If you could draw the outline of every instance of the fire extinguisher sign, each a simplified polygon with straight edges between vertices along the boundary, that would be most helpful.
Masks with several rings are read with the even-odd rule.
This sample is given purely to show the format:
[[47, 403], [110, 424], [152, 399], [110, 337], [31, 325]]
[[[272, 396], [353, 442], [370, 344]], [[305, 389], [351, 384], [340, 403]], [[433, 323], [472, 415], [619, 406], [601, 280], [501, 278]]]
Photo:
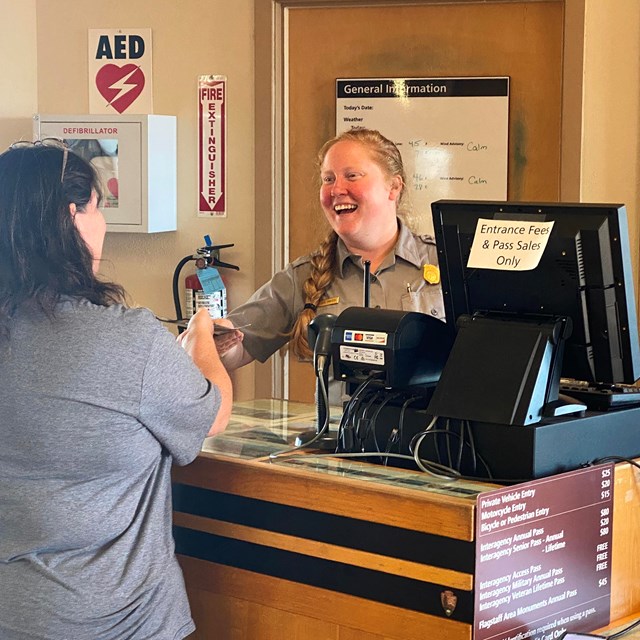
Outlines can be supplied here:
[[199, 187], [199, 217], [226, 217], [225, 201], [226, 197], [226, 77], [217, 75], [200, 76], [198, 81], [199, 129], [199, 154], [198, 165]]

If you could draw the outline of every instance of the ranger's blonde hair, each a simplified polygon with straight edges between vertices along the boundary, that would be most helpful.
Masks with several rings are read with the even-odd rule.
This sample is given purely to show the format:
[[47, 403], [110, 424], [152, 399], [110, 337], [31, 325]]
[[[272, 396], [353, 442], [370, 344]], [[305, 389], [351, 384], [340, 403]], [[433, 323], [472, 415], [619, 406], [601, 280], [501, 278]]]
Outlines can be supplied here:
[[[335, 277], [337, 269], [336, 259], [338, 236], [332, 229], [311, 257], [311, 272], [303, 287], [303, 298], [307, 307], [300, 312], [292, 329], [290, 345], [295, 355], [302, 359], [309, 359], [313, 355], [308, 342], [308, 325], [315, 315], [318, 306]], [[401, 202], [406, 182], [403, 162], [400, 152], [394, 143], [382, 135], [379, 131], [362, 128], [354, 128], [327, 141], [318, 152], [318, 163], [320, 167], [329, 149], [339, 142], [348, 141], [356, 142], [366, 147], [371, 154], [372, 158], [390, 180], [397, 175], [402, 179], [402, 186], [397, 203]]]

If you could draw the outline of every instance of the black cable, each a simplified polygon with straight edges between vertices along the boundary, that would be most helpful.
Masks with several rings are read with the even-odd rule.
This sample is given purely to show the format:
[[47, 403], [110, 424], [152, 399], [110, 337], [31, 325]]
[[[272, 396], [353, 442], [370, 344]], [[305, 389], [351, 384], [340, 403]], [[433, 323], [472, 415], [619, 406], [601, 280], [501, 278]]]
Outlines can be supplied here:
[[402, 441], [404, 433], [404, 418], [406, 410], [410, 404], [422, 398], [418, 395], [413, 395], [406, 400], [401, 409], [399, 419], [398, 429], [399, 433], [399, 437], [398, 442], [399, 442], [398, 449], [399, 451], [401, 449]]
[[[290, 450], [291, 452], [286, 454], [286, 458], [303, 457], [307, 459], [328, 457], [331, 458], [342, 458], [346, 459], [353, 458], [383, 457], [406, 460], [415, 462], [415, 457], [409, 455], [397, 453], [371, 452], [344, 452], [336, 453], [332, 452], [324, 453], [312, 453], [300, 452], [298, 447]], [[427, 471], [429, 474], [445, 480], [463, 480], [473, 482], [487, 482], [488, 478], [482, 477], [465, 476], [458, 474], [453, 477]], [[491, 482], [504, 485], [519, 484], [530, 481], [530, 478], [521, 478], [519, 479], [492, 479]], [[285, 451], [270, 455], [270, 459], [274, 459], [278, 457], [284, 457]]]
[[408, 444], [408, 449], [411, 455], [414, 455], [414, 451], [413, 448], [417, 439], [425, 433], [429, 431], [433, 430], [433, 428], [437, 423], [439, 416], [433, 416], [431, 421], [425, 429], [419, 432], [415, 433], [411, 439]]
[[[420, 437], [424, 435], [435, 434], [443, 434], [449, 436], [455, 436], [458, 440], [461, 439], [461, 434], [454, 431], [447, 427], [438, 429], [433, 429], [426, 430], [416, 435]], [[449, 440], [449, 438], [446, 439]]]
[[436, 460], [438, 464], [443, 464], [442, 458], [440, 450], [440, 448], [437, 438], [434, 445], [435, 454], [436, 456]]
[[461, 432], [461, 437], [459, 442], [458, 455], [456, 469], [461, 472], [463, 452], [465, 441], [465, 435], [464, 422], [462, 419], [459, 424], [460, 434]]
[[[355, 420], [358, 414], [358, 409], [361, 403], [365, 401], [370, 391], [366, 389], [366, 385], [358, 389], [349, 403], [346, 408], [340, 423], [340, 429], [344, 442], [345, 449], [350, 449], [356, 446], [356, 429]], [[348, 445], [346, 439], [349, 432], [350, 436], [350, 445]]]
[[379, 389], [374, 390], [373, 394], [360, 413], [360, 417], [355, 417], [356, 423], [355, 433], [360, 445], [360, 449], [364, 452], [366, 440], [370, 432], [370, 427], [371, 421], [366, 416], [371, 407], [378, 399], [381, 394], [384, 390]]
[[335, 452], [338, 452], [340, 446], [340, 442], [343, 442], [345, 450], [351, 448], [347, 446], [346, 439], [346, 432], [353, 415], [357, 413], [357, 407], [360, 402], [360, 397], [364, 392], [369, 384], [374, 381], [379, 374], [378, 372], [370, 372], [367, 378], [359, 384], [347, 404], [343, 412], [338, 428], [338, 447]]
[[194, 259], [192, 254], [181, 259], [174, 271], [172, 283], [172, 290], [175, 312], [176, 310], [176, 320], [182, 320], [182, 313], [179, 295], [179, 276], [182, 269], [188, 262]]
[[[421, 396], [415, 395], [411, 395], [406, 399], [402, 405], [399, 415], [398, 423], [397, 427], [391, 429], [385, 448], [385, 454], [390, 453], [395, 444], [397, 446], [397, 451], [400, 451], [402, 444], [404, 425], [404, 415], [407, 408], [411, 403], [421, 398]], [[383, 464], [387, 467], [389, 458], [384, 456]], [[406, 392], [398, 392], [399, 396], [405, 395]]]
[[325, 407], [327, 408], [323, 425], [318, 431], [312, 439], [298, 446], [292, 447], [269, 454], [269, 461], [271, 462], [276, 459], [298, 451], [303, 448], [308, 447], [320, 439], [329, 428], [330, 422], [330, 412], [329, 407], [328, 394], [324, 378], [319, 374], [318, 379], [321, 394], [325, 403]]
[[[445, 447], [448, 465], [447, 466], [451, 468], [452, 466], [451, 450], [450, 443], [450, 438], [446, 437], [445, 440]], [[448, 417], [445, 422], [444, 432], [449, 432], [450, 428], [450, 420]], [[437, 438], [436, 441], [437, 443]]]
[[420, 447], [427, 435], [431, 435], [435, 433], [446, 431], [447, 430], [433, 429], [424, 430], [415, 443], [415, 449], [414, 460], [419, 469], [429, 474], [443, 479], [454, 480], [459, 478], [461, 474], [452, 468], [433, 461], [424, 460], [420, 458], [419, 453]]
[[[530, 479], [494, 479], [490, 469], [483, 457], [476, 452], [474, 457], [481, 462], [486, 472], [488, 477], [470, 476], [462, 475], [459, 469], [457, 470], [442, 463], [438, 457], [438, 461], [430, 461], [439, 468], [448, 469], [461, 479], [472, 481], [485, 481], [489, 480], [496, 483], [505, 484], [510, 484], [528, 481]], [[431, 435], [436, 436], [436, 453], [437, 451], [437, 435], [446, 435], [448, 441], [451, 435], [456, 436], [459, 440], [463, 439], [463, 435], [447, 428], [437, 429], [429, 428], [419, 433], [415, 434], [409, 446], [410, 451], [414, 457], [418, 456], [418, 449], [413, 449], [418, 439], [422, 442], [427, 435]], [[465, 445], [470, 447], [469, 443], [464, 442]], [[420, 469], [420, 465], [416, 460], [416, 463]]]
[[[385, 393], [379, 407], [375, 411], [371, 419], [370, 429], [372, 434], [376, 450], [381, 453], [380, 447], [378, 442], [376, 430], [376, 425], [378, 417], [383, 408], [389, 403], [405, 393], [401, 391], [393, 393]], [[384, 464], [385, 460], [381, 459], [381, 463]]]
[[[423, 460], [419, 455], [419, 449], [427, 436], [434, 436], [435, 446], [437, 450], [438, 444], [438, 437], [436, 436], [443, 434], [447, 436], [447, 442], [449, 442], [449, 436], [454, 435], [460, 439], [460, 435], [451, 431], [448, 427], [449, 421], [447, 420], [445, 428], [437, 429], [431, 428], [426, 430], [419, 434], [415, 442], [414, 458], [418, 467], [424, 470], [420, 463], [424, 464]], [[451, 464], [447, 465], [440, 462], [432, 461], [428, 461], [428, 465], [433, 465], [434, 468], [444, 470], [455, 477], [459, 477], [461, 474], [452, 467]]]
[[604, 464], [608, 462], [625, 462], [631, 464], [640, 470], [640, 464], [632, 459], [621, 456], [608, 456], [596, 459], [591, 462], [589, 466], [594, 465], [600, 464]]
[[323, 425], [318, 431], [317, 436], [307, 444], [314, 442], [326, 432], [328, 431], [330, 422], [330, 408], [327, 388], [325, 379], [321, 370], [317, 372], [318, 385], [320, 388], [321, 394], [325, 409], [325, 419]]
[[473, 474], [477, 473], [477, 456], [475, 446], [475, 442], [473, 433], [470, 422], [467, 420], [462, 421], [466, 426], [468, 437], [469, 446], [471, 450], [471, 457], [473, 468]]
[[358, 386], [354, 392], [349, 400], [341, 418], [341, 422], [340, 426], [342, 427], [344, 425], [342, 423], [347, 423], [350, 418], [355, 405], [359, 402], [359, 397], [370, 383], [373, 379], [373, 377], [369, 376], [362, 382]]
[[[477, 473], [477, 462], [480, 461], [485, 469], [487, 476], [484, 478], [499, 483], [510, 483], [510, 480], [498, 480], [494, 479], [490, 468], [486, 461], [476, 449], [474, 436], [470, 421], [466, 420], [462, 422], [466, 424], [468, 436], [468, 446], [470, 447], [471, 451], [473, 470], [474, 474]], [[476, 476], [470, 476], [469, 479], [481, 479]], [[530, 479], [517, 480], [520, 482], [526, 482]]]
[[[398, 428], [393, 428], [390, 433], [387, 442], [385, 449], [384, 454], [388, 454], [391, 453], [391, 450], [395, 444], [400, 442], [399, 432]], [[383, 461], [382, 464], [387, 467], [389, 458], [386, 455], [382, 457]], [[399, 445], [398, 450], [399, 452]]]
[[489, 480], [493, 482], [501, 483], [524, 482], [528, 482], [532, 479], [528, 478], [515, 480], [515, 481], [512, 480], [494, 479], [490, 467], [481, 455], [477, 453], [477, 459], [481, 462], [487, 473], [487, 476], [482, 478], [474, 478], [479, 479]]

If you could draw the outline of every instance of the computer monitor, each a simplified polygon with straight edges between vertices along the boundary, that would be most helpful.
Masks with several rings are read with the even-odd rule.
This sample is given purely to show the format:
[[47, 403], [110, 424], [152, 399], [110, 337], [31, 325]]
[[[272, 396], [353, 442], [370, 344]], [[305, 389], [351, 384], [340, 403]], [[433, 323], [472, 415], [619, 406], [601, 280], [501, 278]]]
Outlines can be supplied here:
[[[624, 205], [615, 204], [531, 203], [441, 200], [431, 204], [448, 329], [456, 334], [459, 316], [489, 313], [505, 319], [542, 316], [569, 318], [573, 329], [565, 342], [561, 366], [561, 376], [585, 381], [634, 383], [640, 376], [640, 355], [626, 213]], [[553, 223], [537, 266], [528, 270], [518, 270], [507, 262], [517, 254], [505, 250], [501, 268], [480, 268], [467, 266], [479, 221], [506, 221], [517, 231], [518, 223]]]

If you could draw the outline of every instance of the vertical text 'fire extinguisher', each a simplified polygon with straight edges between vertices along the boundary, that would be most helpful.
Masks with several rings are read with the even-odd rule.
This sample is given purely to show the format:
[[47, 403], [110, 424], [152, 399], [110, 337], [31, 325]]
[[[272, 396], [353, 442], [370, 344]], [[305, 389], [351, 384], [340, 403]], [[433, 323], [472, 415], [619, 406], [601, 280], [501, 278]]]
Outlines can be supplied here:
[[[205, 238], [206, 246], [197, 249], [196, 253], [182, 259], [175, 268], [173, 279], [173, 296], [177, 319], [189, 319], [201, 307], [207, 308], [212, 318], [221, 318], [227, 314], [226, 289], [217, 267], [239, 270], [238, 266], [221, 261], [219, 257], [221, 249], [233, 247], [234, 244], [213, 245], [208, 234]], [[197, 273], [188, 275], [185, 280], [185, 316], [182, 315], [178, 286], [180, 273], [183, 267], [192, 259], [196, 264]]]

